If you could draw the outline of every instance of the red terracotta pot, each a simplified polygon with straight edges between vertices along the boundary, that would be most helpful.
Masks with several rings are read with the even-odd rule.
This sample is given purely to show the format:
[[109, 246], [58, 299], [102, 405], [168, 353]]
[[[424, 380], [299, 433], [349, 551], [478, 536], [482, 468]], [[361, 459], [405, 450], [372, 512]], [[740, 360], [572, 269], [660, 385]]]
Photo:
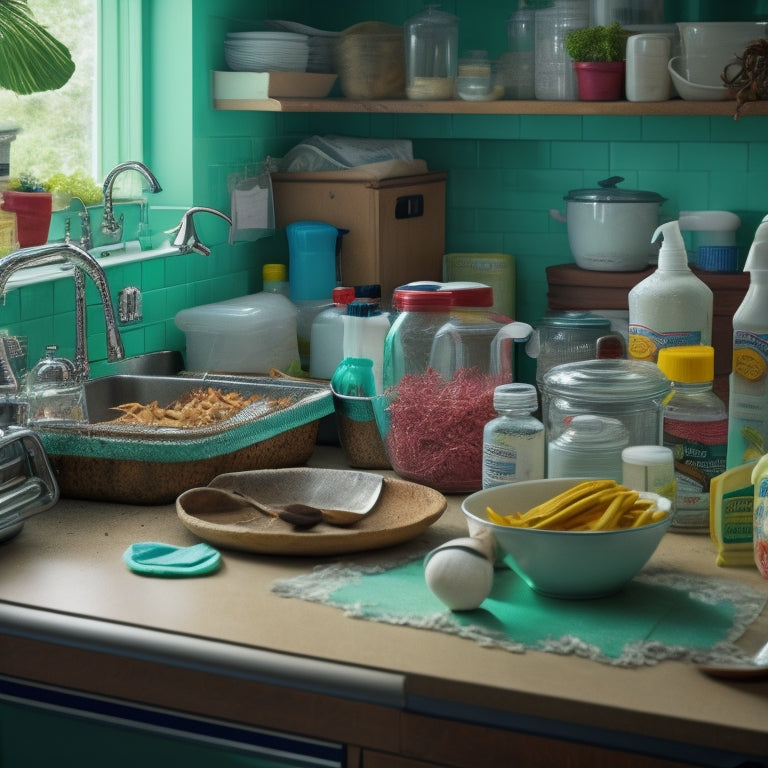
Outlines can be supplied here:
[[573, 67], [576, 73], [579, 100], [600, 101], [615, 101], [624, 99], [626, 62], [574, 62]]
[[48, 240], [52, 211], [52, 194], [41, 192], [24, 192], [7, 190], [2, 193], [2, 209], [16, 214], [17, 222], [17, 234], [20, 248], [45, 244]]

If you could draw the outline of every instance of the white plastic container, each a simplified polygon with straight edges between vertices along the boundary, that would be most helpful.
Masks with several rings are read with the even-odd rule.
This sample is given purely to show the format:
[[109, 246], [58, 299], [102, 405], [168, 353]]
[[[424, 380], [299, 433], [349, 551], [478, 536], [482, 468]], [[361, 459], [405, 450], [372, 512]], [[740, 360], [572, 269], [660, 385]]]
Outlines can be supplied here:
[[628, 36], [626, 51], [626, 80], [625, 87], [627, 100], [634, 102], [648, 102], [669, 100], [673, 94], [671, 78], [667, 67], [671, 53], [671, 40], [669, 36], [660, 34], [638, 34]]
[[661, 233], [663, 239], [658, 261], [658, 268], [649, 276], [632, 288], [628, 295], [629, 315], [629, 333], [628, 356], [633, 359], [656, 362], [659, 348], [684, 345], [711, 344], [713, 305], [713, 294], [710, 288], [690, 270], [686, 249], [677, 220], [660, 225], [652, 237], [654, 242]]
[[296, 321], [297, 310], [290, 300], [281, 294], [261, 292], [225, 301], [181, 310], [175, 317], [175, 325], [186, 334], [186, 368], [192, 371], [267, 374], [272, 367], [284, 371], [299, 358]]
[[310, 332], [310, 347], [311, 351], [309, 373], [312, 378], [326, 379], [330, 380], [339, 363], [344, 359], [343, 346], [344, 330], [343, 319], [346, 313], [347, 306], [355, 297], [355, 290], [351, 287], [336, 287], [332, 293], [333, 305], [324, 309], [313, 319]]
[[758, 227], [743, 270], [750, 273], [750, 283], [747, 293], [733, 317], [733, 369], [730, 377], [729, 396], [729, 428], [727, 462], [728, 469], [758, 458], [768, 451], [768, 215]]
[[366, 358], [371, 360], [373, 365], [373, 374], [376, 394], [383, 394], [383, 373], [384, 343], [390, 328], [390, 319], [388, 314], [381, 311], [378, 304], [363, 301], [348, 303], [346, 314], [343, 318], [343, 357]]

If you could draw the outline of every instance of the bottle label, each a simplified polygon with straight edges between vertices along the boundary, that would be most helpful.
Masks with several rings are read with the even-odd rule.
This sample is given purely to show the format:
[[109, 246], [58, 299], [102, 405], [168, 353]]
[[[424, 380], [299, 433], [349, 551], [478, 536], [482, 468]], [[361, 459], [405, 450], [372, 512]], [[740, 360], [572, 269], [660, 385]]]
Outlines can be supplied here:
[[698, 345], [702, 343], [700, 331], [687, 331], [659, 332], [639, 324], [629, 324], [629, 333], [628, 354], [630, 358], [652, 362], [656, 362], [659, 349], [673, 346]]
[[754, 333], [742, 329], [734, 331], [733, 346], [732, 375], [730, 381], [729, 413], [730, 419], [729, 429], [728, 468], [757, 459], [768, 452], [768, 365], [768, 335]]
[[[710, 421], [687, 421], [665, 418], [663, 443], [673, 451], [676, 481], [677, 485], [674, 524], [684, 527], [709, 528], [709, 488], [711, 479], [725, 471], [726, 467], [728, 424], [727, 418]], [[688, 513], [695, 510], [698, 514], [692, 515]]]
[[768, 578], [768, 476], [760, 477], [755, 488], [754, 520], [753, 535], [755, 563], [763, 577]]
[[764, 379], [768, 370], [768, 335], [757, 334], [744, 330], [735, 330], [733, 337], [733, 364], [732, 368], [735, 376], [748, 382], [758, 382]]

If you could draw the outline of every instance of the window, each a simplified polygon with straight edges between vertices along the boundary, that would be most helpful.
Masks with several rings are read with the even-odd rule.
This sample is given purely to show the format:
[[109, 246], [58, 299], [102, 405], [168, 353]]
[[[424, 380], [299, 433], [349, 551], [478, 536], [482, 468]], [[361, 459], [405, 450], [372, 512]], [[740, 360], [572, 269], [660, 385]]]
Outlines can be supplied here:
[[15, 127], [20, 130], [10, 150], [10, 174], [30, 173], [41, 180], [59, 172], [70, 174], [79, 169], [99, 179], [102, 171], [98, 168], [97, 97], [98, 68], [97, 0], [69, 0], [65, 3], [55, 0], [27, 0], [34, 18], [69, 48], [76, 65], [76, 71], [68, 83], [59, 90], [21, 96], [0, 90], [0, 129]]

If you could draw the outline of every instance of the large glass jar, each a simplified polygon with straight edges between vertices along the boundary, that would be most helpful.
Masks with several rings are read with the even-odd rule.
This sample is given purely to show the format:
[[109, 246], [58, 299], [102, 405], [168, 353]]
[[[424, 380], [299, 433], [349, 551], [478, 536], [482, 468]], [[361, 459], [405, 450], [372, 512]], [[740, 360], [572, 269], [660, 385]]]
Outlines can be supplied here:
[[629, 433], [628, 445], [658, 445], [662, 443], [664, 403], [671, 390], [671, 383], [655, 364], [642, 361], [618, 359], [597, 359], [563, 364], [551, 368], [543, 377], [542, 411], [548, 442], [552, 442], [565, 432], [575, 415], [592, 414], [620, 420]]
[[406, 72], [406, 96], [412, 100], [445, 100], [454, 98], [458, 64], [458, 17], [439, 10], [439, 5], [429, 5], [423, 10], [408, 19], [404, 25]]
[[384, 376], [385, 394], [374, 403], [379, 428], [392, 468], [403, 477], [448, 493], [471, 492], [482, 488], [482, 450], [484, 425], [497, 415], [492, 404], [496, 386], [511, 381], [514, 341], [526, 341], [531, 331], [530, 325], [497, 320], [481, 307], [467, 305], [468, 294], [484, 293], [482, 289], [418, 290], [400, 288], [394, 292], [393, 305], [399, 312], [387, 335], [384, 352]]
[[576, 100], [578, 96], [576, 77], [572, 67], [573, 61], [565, 49], [565, 38], [569, 31], [589, 26], [589, 7], [588, 0], [555, 0], [554, 5], [536, 10], [535, 23], [535, 97], [541, 100]]

